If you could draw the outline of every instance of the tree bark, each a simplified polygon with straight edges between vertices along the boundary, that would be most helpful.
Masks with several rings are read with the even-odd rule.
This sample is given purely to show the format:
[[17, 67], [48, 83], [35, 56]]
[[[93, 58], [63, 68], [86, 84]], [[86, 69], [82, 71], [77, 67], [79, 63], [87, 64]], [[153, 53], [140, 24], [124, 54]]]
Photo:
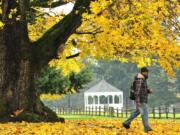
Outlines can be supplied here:
[[[81, 19], [82, 14], [89, 5], [90, 4], [89, 0], [86, 1], [82, 0], [77, 0], [73, 11], [62, 20], [45, 33], [44, 36], [34, 43], [30, 43], [28, 36], [28, 32], [26, 18], [26, 11], [28, 10], [29, 6], [28, 0], [4, 0], [2, 3], [2, 20], [5, 24], [3, 28], [0, 32], [0, 96], [0, 120], [24, 120], [33, 121], [32, 116], [36, 121], [41, 120], [47, 120], [45, 121], [54, 120], [52, 121], [58, 120], [57, 116], [49, 109], [43, 105], [39, 98], [36, 88], [35, 81], [37, 77], [40, 70], [53, 58], [57, 56], [58, 49], [64, 46], [68, 38], [75, 30], [81, 23]], [[12, 9], [17, 9], [17, 12], [10, 16]], [[16, 20], [18, 16], [20, 19]]]
[[[35, 78], [34, 66], [32, 64], [32, 60], [30, 44], [28, 36], [26, 18], [26, 11], [27, 1], [20, 0], [18, 4], [15, 0], [10, 1], [3, 1], [3, 16], [2, 20], [5, 24], [1, 33], [1, 45], [0, 43], [1, 51], [0, 59], [1, 66], [0, 73], [1, 77], [0, 82], [0, 114], [2, 119], [4, 115], [8, 120], [14, 117], [15, 113], [21, 110], [24, 113], [28, 112], [35, 113], [42, 113], [43, 109], [37, 108], [37, 106], [43, 106], [39, 101], [38, 103], [38, 98], [35, 91], [35, 86], [34, 82]], [[17, 13], [12, 15], [12, 17], [9, 17], [11, 10], [17, 8]], [[21, 16], [20, 20], [17, 21], [16, 18], [17, 16]]]

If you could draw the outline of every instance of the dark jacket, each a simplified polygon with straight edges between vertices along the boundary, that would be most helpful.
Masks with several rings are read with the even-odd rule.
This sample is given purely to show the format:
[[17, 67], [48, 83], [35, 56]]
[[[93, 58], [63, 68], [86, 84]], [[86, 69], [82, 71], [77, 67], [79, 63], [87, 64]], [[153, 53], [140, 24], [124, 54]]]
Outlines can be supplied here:
[[148, 103], [148, 95], [150, 92], [149, 88], [148, 90], [147, 82], [144, 76], [140, 73], [136, 75], [135, 78], [135, 102], [138, 103]]

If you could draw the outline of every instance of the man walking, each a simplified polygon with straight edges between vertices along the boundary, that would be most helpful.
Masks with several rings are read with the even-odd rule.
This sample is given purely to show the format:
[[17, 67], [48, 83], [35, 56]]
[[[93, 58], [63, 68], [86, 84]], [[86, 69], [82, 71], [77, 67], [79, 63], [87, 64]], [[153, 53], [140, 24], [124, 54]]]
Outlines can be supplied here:
[[122, 125], [127, 129], [131, 128], [130, 127], [130, 125], [133, 119], [135, 118], [140, 114], [141, 114], [142, 120], [144, 126], [144, 130], [145, 132], [152, 131], [152, 130], [149, 125], [148, 118], [148, 104], [147, 106], [148, 98], [148, 94], [153, 92], [151, 91], [153, 90], [148, 89], [146, 80], [148, 79], [148, 69], [146, 67], [142, 67], [144, 68], [141, 68], [141, 73], [138, 73], [135, 77], [133, 85], [134, 84], [133, 91], [134, 89], [134, 94], [135, 100], [134, 98], [136, 105], [136, 110], [132, 112], [129, 118], [124, 122], [123, 123]]

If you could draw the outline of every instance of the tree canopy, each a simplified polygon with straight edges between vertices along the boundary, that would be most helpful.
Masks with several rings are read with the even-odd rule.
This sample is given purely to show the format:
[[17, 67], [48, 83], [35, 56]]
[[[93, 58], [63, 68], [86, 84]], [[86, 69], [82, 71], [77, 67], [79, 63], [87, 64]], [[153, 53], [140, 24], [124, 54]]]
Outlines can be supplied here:
[[[138, 67], [147, 66], [158, 64], [164, 69], [165, 69], [169, 76], [174, 76], [176, 71], [180, 66], [179, 62], [180, 58], [179, 34], [180, 28], [180, 11], [178, 10], [180, 7], [178, 0], [162, 0], [158, 1], [152, 0], [153, 1], [143, 0], [138, 1], [124, 0], [97, 0], [95, 1], [91, 1], [90, 8], [85, 6], [87, 8], [86, 13], [83, 14], [83, 22], [80, 28], [78, 28], [72, 36], [71, 36], [66, 44], [68, 45], [67, 49], [72, 50], [72, 48], [78, 48], [81, 52], [80, 56], [83, 57], [90, 56], [98, 59], [101, 58], [113, 60], [119, 60], [122, 62], [130, 62], [137, 63]], [[40, 0], [35, 0], [30, 2], [31, 8], [28, 12], [33, 13], [29, 15], [30, 20], [29, 27], [29, 35], [32, 41], [37, 41], [34, 43], [42, 44], [47, 47], [43, 47], [46, 51], [49, 41], [45, 43], [45, 38], [47, 39], [51, 37], [51, 30], [56, 29], [58, 32], [58, 27], [67, 27], [61, 22], [60, 26], [58, 26], [58, 22], [71, 15], [72, 13], [64, 17], [64, 15], [58, 15], [52, 16], [44, 13], [41, 9], [45, 7], [53, 8], [72, 1], [61, 0], [56, 2], [49, 0], [44, 1]], [[73, 12], [80, 12], [80, 10], [75, 8], [82, 7], [83, 3], [76, 1], [76, 2]], [[61, 47], [59, 55], [63, 56], [62, 51], [64, 47]], [[53, 25], [57, 25], [50, 30], [49, 30]], [[10, 13], [14, 14], [15, 10]], [[85, 1], [84, 3], [89, 3]]]
[[[134, 0], [97, 0], [93, 2], [92, 1], [90, 6], [91, 12], [90, 14], [87, 13], [83, 15], [84, 19], [82, 26], [78, 30], [85, 34], [78, 37], [77, 47], [83, 50], [83, 54], [88, 54], [96, 58], [100, 58], [111, 59], [119, 60], [123, 62], [130, 62], [137, 63], [139, 67], [145, 66], [149, 66], [153, 65], [158, 64], [167, 72], [169, 76], [174, 76], [174, 72], [180, 67], [180, 44], [179, 40], [180, 32], [180, 3], [176, 0], [161, 0], [157, 1], [151, 0], [142, 0], [138, 1]], [[87, 33], [91, 30], [91, 34]], [[82, 40], [84, 43], [83, 45]]]

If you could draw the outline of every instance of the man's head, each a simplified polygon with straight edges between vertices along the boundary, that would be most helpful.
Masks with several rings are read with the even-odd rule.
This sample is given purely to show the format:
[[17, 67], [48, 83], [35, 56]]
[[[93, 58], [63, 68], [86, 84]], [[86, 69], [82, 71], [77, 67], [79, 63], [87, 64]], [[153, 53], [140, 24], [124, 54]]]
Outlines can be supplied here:
[[147, 79], [148, 79], [148, 75], [149, 69], [148, 71], [147, 67], [143, 67], [142, 69], [141, 67], [141, 74]]

